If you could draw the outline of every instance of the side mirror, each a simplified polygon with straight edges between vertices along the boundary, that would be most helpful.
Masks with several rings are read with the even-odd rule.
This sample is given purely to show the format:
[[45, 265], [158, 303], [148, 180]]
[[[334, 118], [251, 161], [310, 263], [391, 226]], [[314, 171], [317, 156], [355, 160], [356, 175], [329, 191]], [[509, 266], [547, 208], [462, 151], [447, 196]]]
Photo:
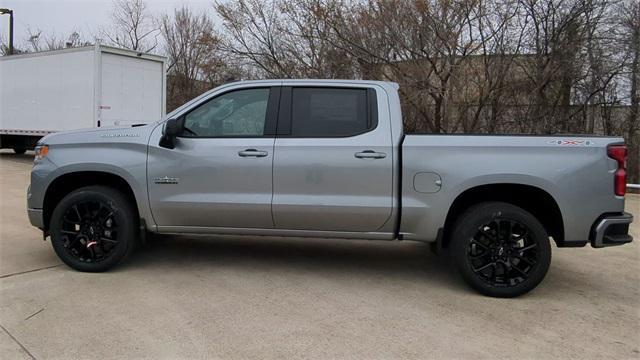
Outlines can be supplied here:
[[180, 133], [181, 127], [181, 122], [176, 119], [170, 119], [165, 122], [163, 129], [162, 134], [159, 145], [166, 148], [171, 149], [175, 148], [176, 137]]

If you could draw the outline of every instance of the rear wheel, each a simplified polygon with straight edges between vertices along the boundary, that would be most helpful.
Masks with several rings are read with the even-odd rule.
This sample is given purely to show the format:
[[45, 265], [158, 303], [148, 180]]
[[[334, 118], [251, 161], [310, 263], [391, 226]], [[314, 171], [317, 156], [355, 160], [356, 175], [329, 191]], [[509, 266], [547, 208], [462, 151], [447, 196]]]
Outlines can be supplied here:
[[104, 271], [116, 265], [128, 257], [134, 248], [136, 238], [137, 220], [131, 204], [126, 197], [116, 190], [105, 186], [90, 186], [73, 191], [61, 200], [52, 213], [50, 226], [51, 242], [56, 253], [67, 265], [79, 271], [94, 272]]
[[543, 226], [535, 217], [523, 209], [510, 204], [498, 202], [489, 202], [476, 205], [467, 210], [456, 222], [451, 239], [451, 253], [455, 265], [466, 282], [482, 294], [497, 297], [514, 297], [529, 292], [541, 282], [548, 270], [551, 258], [551, 250], [549, 238]]
[[26, 152], [26, 148], [13, 148], [14, 153], [17, 154], [24, 154]]

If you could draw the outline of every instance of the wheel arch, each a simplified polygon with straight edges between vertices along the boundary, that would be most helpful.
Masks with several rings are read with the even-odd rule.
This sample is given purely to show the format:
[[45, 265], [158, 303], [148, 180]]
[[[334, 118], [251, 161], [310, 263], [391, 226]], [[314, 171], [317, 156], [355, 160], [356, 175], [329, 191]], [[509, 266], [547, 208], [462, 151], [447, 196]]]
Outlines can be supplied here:
[[560, 248], [564, 245], [564, 223], [561, 211], [557, 201], [550, 193], [539, 187], [531, 185], [512, 183], [492, 183], [475, 186], [465, 190], [456, 197], [448, 211], [441, 237], [442, 247], [448, 247], [453, 225], [458, 217], [471, 206], [482, 202], [495, 201], [500, 201], [520, 207], [529, 212], [540, 221], [547, 232]]
[[50, 182], [46, 189], [43, 202], [43, 224], [46, 230], [48, 230], [51, 216], [55, 207], [66, 195], [75, 190], [86, 186], [97, 185], [104, 185], [115, 189], [121, 192], [130, 202], [137, 216], [140, 217], [140, 211], [134, 190], [127, 180], [121, 176], [112, 172], [102, 171], [75, 171], [62, 174], [58, 176]]

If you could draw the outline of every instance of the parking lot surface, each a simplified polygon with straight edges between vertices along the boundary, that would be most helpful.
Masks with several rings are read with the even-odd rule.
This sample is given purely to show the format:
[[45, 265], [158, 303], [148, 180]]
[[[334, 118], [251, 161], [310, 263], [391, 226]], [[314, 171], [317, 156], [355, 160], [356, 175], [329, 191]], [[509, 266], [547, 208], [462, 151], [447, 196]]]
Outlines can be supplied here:
[[0, 157], [0, 359], [93, 358], [216, 358], [233, 359], [256, 358], [351, 358], [374, 359], [405, 358], [640, 358], [640, 196], [628, 195], [627, 208], [636, 218], [632, 231], [636, 241], [628, 246], [601, 249], [553, 249], [552, 265], [545, 280], [533, 292], [517, 299], [484, 298], [468, 288], [443, 258], [430, 254], [428, 246], [418, 243], [304, 239], [217, 237], [163, 237], [112, 271], [100, 274], [78, 273], [61, 264], [48, 243], [27, 221], [25, 197], [33, 155], [18, 156], [4, 150]]

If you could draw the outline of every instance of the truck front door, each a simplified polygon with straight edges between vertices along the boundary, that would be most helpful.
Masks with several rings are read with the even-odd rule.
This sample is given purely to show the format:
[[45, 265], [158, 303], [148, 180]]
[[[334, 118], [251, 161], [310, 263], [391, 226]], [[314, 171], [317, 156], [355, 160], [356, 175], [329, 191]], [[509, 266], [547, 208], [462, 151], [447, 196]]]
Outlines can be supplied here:
[[147, 178], [150, 204], [154, 220], [161, 230], [185, 230], [181, 227], [273, 228], [271, 211], [273, 154], [276, 114], [279, 95], [279, 87], [264, 87], [233, 90], [204, 101], [182, 116], [180, 120], [184, 122], [184, 128], [176, 140], [175, 149], [167, 149], [159, 146], [161, 127], [155, 129], [150, 141], [149, 148]]
[[282, 88], [274, 162], [274, 176], [273, 215], [276, 228], [304, 230], [358, 232], [377, 232], [390, 219], [393, 205], [393, 162], [392, 143], [387, 114], [383, 123], [378, 121], [378, 100], [375, 88], [296, 86]]

